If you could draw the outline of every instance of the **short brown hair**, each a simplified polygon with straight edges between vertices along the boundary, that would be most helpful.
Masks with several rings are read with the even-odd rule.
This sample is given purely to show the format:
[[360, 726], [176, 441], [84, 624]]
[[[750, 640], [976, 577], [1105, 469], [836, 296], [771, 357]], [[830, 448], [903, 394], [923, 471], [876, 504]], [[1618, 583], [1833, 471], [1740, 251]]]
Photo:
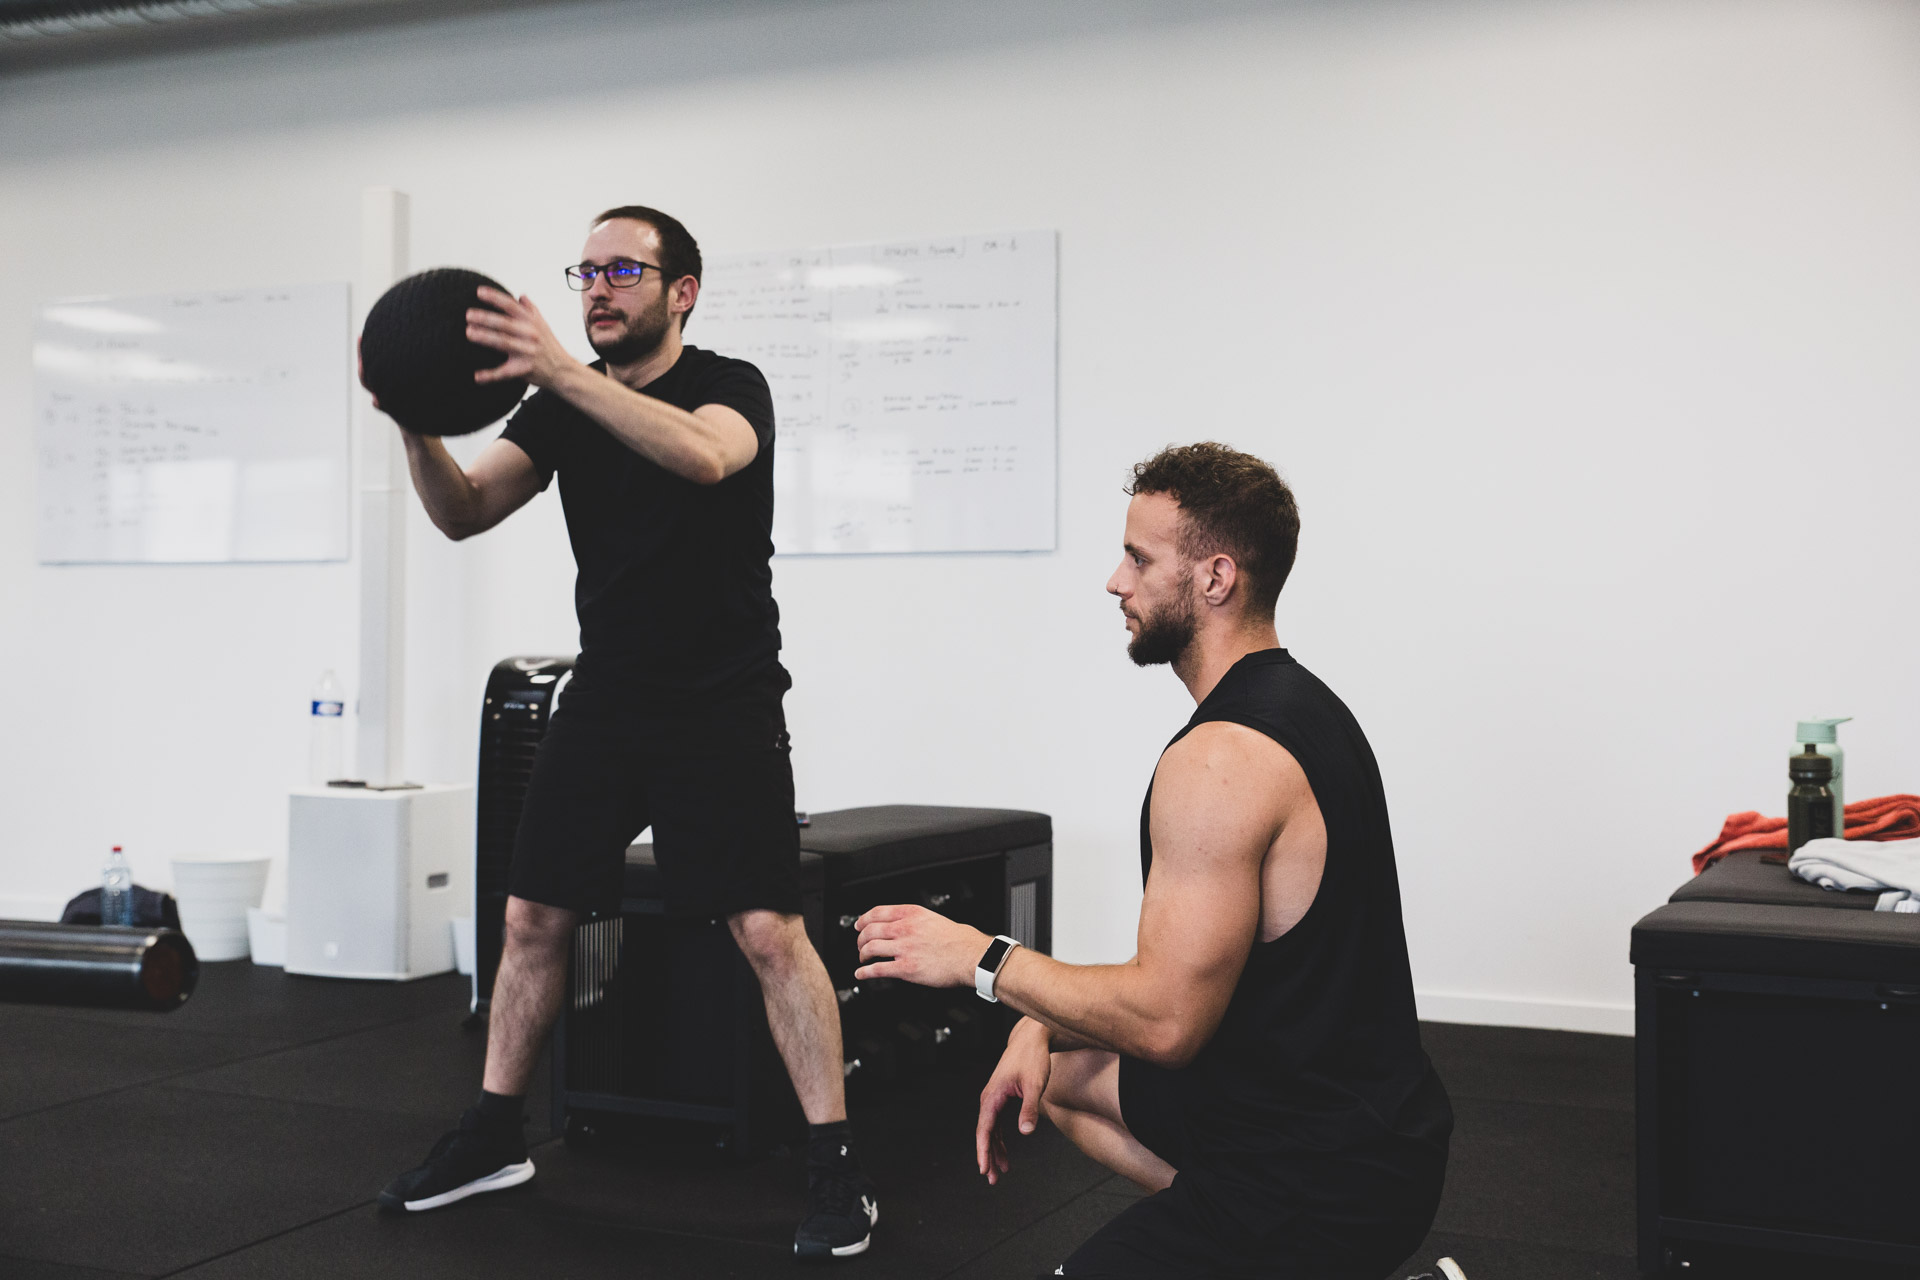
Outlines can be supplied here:
[[1271, 614], [1295, 560], [1300, 522], [1293, 493], [1269, 463], [1213, 441], [1181, 446], [1171, 446], [1134, 467], [1128, 495], [1165, 494], [1174, 498], [1182, 513], [1180, 552], [1194, 560], [1223, 553], [1232, 558], [1246, 587], [1247, 611], [1252, 615]]
[[[670, 286], [680, 278], [691, 275], [699, 283], [702, 273], [702, 257], [697, 243], [685, 226], [677, 219], [653, 208], [637, 205], [613, 207], [594, 218], [590, 225], [595, 227], [609, 220], [624, 219], [644, 222], [656, 229], [660, 240], [660, 261], [658, 265], [665, 284]], [[691, 308], [681, 314], [680, 324], [683, 330], [692, 312]]]

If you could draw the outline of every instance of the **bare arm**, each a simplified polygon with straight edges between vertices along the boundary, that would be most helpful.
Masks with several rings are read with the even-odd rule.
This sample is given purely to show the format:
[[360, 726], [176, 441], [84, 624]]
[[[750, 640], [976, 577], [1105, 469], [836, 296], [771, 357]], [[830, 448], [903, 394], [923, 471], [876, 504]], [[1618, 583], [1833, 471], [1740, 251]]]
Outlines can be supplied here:
[[1271, 785], [1272, 761], [1259, 748], [1265, 737], [1235, 725], [1211, 723], [1200, 726], [1167, 751], [1155, 773], [1150, 830], [1155, 855], [1142, 902], [1137, 955], [1122, 965], [1076, 967], [1021, 948], [1010, 956], [995, 987], [1001, 1001], [1088, 1044], [1169, 1066], [1185, 1065], [1207, 1043], [1221, 1019], [1257, 934], [1260, 904], [1260, 867], [1283, 819]]
[[750, 464], [759, 452], [759, 438], [744, 416], [726, 406], [710, 403], [690, 412], [636, 391], [578, 361], [565, 350], [531, 299], [483, 287], [478, 297], [489, 305], [468, 311], [468, 338], [508, 353], [502, 365], [475, 374], [479, 382], [525, 377], [534, 385], [552, 390], [640, 455], [682, 478], [701, 484], [716, 484]]
[[[1163, 755], [1153, 786], [1151, 833], [1155, 855], [1142, 904], [1137, 955], [1122, 965], [1072, 966], [1021, 947], [1008, 958], [995, 986], [999, 999], [1053, 1031], [1053, 1048], [1100, 1047], [1171, 1067], [1189, 1063], [1215, 1032], [1259, 931], [1262, 863], [1288, 821], [1312, 796], [1296, 761], [1269, 738], [1242, 726], [1212, 722], [1198, 727]], [[880, 907], [861, 917], [860, 958], [893, 957], [858, 969], [856, 976], [897, 976], [928, 985], [967, 985], [987, 939], [981, 933], [915, 907]]]
[[543, 486], [535, 464], [519, 446], [503, 438], [490, 442], [475, 459], [471, 467], [463, 469], [438, 438], [401, 431], [413, 484], [433, 524], [450, 538], [460, 540], [492, 528], [530, 500]]
[[1026, 1026], [1045, 1032], [1049, 1050], [1053, 1052], [1062, 1052], [1103, 1047], [1059, 1027], [1052, 1026], [1030, 1015], [1025, 1015], [1015, 1027]]

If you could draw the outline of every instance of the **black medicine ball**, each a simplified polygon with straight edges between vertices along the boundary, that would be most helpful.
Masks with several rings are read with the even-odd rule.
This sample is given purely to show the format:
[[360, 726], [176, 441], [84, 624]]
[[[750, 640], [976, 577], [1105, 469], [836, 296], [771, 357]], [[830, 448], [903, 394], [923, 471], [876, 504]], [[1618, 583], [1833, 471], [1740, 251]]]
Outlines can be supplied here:
[[361, 336], [362, 378], [385, 412], [410, 432], [439, 436], [462, 435], [477, 431], [508, 414], [526, 394], [525, 379], [475, 383], [474, 372], [502, 364], [507, 354], [466, 338], [466, 310], [487, 305], [478, 299], [477, 290], [483, 286], [506, 290], [482, 273], [456, 268], [439, 268], [415, 274], [394, 284], [370, 309]]

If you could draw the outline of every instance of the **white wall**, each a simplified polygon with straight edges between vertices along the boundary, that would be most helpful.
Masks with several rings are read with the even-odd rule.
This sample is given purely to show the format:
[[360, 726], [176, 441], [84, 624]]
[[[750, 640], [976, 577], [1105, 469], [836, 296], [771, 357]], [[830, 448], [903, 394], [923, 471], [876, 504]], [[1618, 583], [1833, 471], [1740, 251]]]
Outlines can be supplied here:
[[[1306, 524], [1299, 566], [1280, 606], [1282, 640], [1347, 698], [1374, 739], [1393, 807], [1417, 985], [1435, 1017], [1628, 1030], [1627, 927], [1671, 890], [1729, 810], [1779, 809], [1793, 719], [1846, 713], [1853, 796], [1920, 789], [1912, 645], [1920, 360], [1920, 8], [1843, 0], [1182, 4], [991, 0], [973, 5], [737, 2], [574, 6], [0, 78], [0, 639], [10, 731], [0, 736], [0, 908], [53, 904], [91, 881], [108, 844], [128, 844], [142, 881], [165, 885], [175, 852], [284, 846], [284, 789], [303, 772], [305, 691], [323, 665], [354, 677], [352, 567], [42, 568], [33, 563], [32, 308], [55, 296], [351, 277], [360, 188], [385, 183], [413, 193], [415, 265], [475, 265], [572, 316], [559, 275], [596, 208], [637, 199], [679, 212], [711, 252], [1037, 225], [1061, 230], [1060, 550], [1054, 554], [778, 560], [801, 803], [812, 810], [893, 800], [1035, 807], [1056, 817], [1060, 954], [1085, 961], [1127, 955], [1137, 894], [1136, 810], [1158, 749], [1189, 711], [1167, 671], [1134, 671], [1103, 583], [1116, 556], [1127, 465], [1169, 441], [1218, 437], [1274, 460], [1297, 486]], [[498, 656], [572, 648], [571, 565], [554, 494], [489, 536], [455, 547], [413, 524], [409, 744], [416, 777], [471, 777], [479, 683]]]

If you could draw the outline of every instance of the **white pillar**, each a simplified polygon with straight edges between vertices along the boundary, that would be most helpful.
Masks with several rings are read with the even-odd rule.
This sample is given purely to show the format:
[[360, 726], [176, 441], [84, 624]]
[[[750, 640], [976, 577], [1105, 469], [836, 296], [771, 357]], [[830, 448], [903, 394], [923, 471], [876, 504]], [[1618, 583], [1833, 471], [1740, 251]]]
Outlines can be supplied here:
[[[404, 782], [404, 719], [406, 507], [410, 490], [404, 455], [392, 421], [372, 407], [371, 398], [362, 390], [355, 400], [360, 542], [360, 648], [356, 774], [375, 787]], [[362, 196], [361, 267], [354, 307], [356, 340], [368, 311], [389, 286], [408, 274], [410, 212], [408, 195], [390, 188], [366, 188]]]

